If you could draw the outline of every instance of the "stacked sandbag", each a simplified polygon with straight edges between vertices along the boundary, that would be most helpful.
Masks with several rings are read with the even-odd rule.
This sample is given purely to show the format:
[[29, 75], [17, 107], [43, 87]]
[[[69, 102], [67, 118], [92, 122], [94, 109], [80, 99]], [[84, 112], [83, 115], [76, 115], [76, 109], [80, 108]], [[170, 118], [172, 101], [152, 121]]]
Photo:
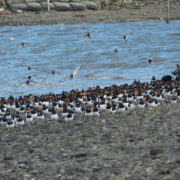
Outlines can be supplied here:
[[[100, 7], [98, 3], [100, 1], [96, 0], [50, 0], [49, 5], [49, 6], [51, 10], [64, 11], [71, 11], [69, 10], [76, 11], [83, 11], [87, 9], [92, 10], [96, 10]], [[33, 11], [48, 10], [48, 5], [47, 0], [6, 0], [7, 3], [11, 11], [16, 12], [19, 10], [28, 11], [26, 10]]]
[[[48, 5], [47, 0], [46, 2], [42, 2], [40, 3], [43, 10], [47, 10], [48, 9]], [[55, 10], [55, 5], [51, 3], [49, 3], [49, 6], [51, 10]]]
[[16, 12], [16, 10], [28, 10], [28, 7], [27, 6], [24, 2], [24, 0], [6, 0], [7, 3], [9, 8], [10, 8], [11, 11]]
[[96, 4], [93, 2], [82, 2], [86, 7], [87, 9], [92, 10], [97, 10], [97, 4]]
[[72, 3], [74, 2], [70, 3], [70, 5], [72, 8], [72, 10], [77, 11], [82, 11], [87, 9], [85, 5], [82, 3]]
[[53, 4], [55, 5], [55, 9], [59, 11], [65, 11], [72, 10], [72, 9], [69, 3], [63, 2], [54, 2]]

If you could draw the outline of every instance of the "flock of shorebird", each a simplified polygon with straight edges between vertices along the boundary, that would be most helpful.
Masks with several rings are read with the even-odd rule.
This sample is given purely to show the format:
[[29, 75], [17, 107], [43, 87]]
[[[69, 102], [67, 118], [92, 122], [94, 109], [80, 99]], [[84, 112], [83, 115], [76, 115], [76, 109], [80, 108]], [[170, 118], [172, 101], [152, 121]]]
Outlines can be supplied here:
[[118, 86], [113, 84], [111, 87], [107, 87], [101, 88], [98, 86], [84, 90], [79, 91], [74, 89], [69, 92], [64, 92], [60, 94], [53, 94], [51, 93], [43, 95], [37, 96], [30, 95], [22, 97], [16, 98], [12, 96], [6, 99], [4, 98], [0, 98], [0, 124], [8, 128], [17, 127], [15, 126], [23, 125], [26, 123], [30, 123], [36, 120], [46, 120], [53, 121], [51, 120], [63, 121], [67, 122], [72, 121], [77, 114], [81, 114], [85, 116], [100, 116], [102, 112], [120, 113], [124, 113], [133, 109], [138, 108], [144, 109], [148, 106], [153, 107], [158, 107], [168, 96], [171, 103], [177, 103], [180, 99], [180, 81], [176, 80], [172, 80], [169, 76], [165, 76], [160, 80], [156, 80], [154, 76], [153, 79], [150, 83], [145, 82], [143, 83], [135, 80], [131, 85], [126, 84]]
[[[63, 121], [67, 122], [72, 121], [77, 114], [81, 114], [85, 116], [100, 116], [102, 112], [119, 113], [124, 113], [133, 109], [138, 108], [144, 109], [148, 106], [152, 107], [156, 107], [160, 105], [164, 100], [168, 98], [172, 104], [177, 103], [180, 99], [180, 68], [177, 64], [177, 69], [171, 74], [176, 75], [176, 81], [169, 75], [165, 76], [160, 80], [158, 80], [153, 76], [150, 83], [137, 81], [135, 80], [131, 85], [126, 84], [118, 86], [119, 85], [112, 85], [111, 87], [107, 87], [101, 88], [98, 86], [84, 90], [73, 89], [69, 92], [64, 91], [60, 94], [55, 94], [51, 93], [39, 96], [29, 95], [22, 97], [16, 98], [11, 95], [8, 99], [0, 97], [0, 124], [8, 128], [11, 128], [24, 125], [26, 123], [30, 123], [34, 121], [41, 120], [41, 121], [46, 120], [53, 121], [51, 120]], [[68, 78], [74, 78], [77, 74], [81, 66], [78, 66]], [[91, 33], [87, 33], [83, 38], [81, 46], [82, 46], [87, 38], [91, 38]], [[32, 81], [32, 76], [28, 76], [26, 83], [28, 85], [36, 81]], [[20, 43], [17, 47], [17, 49], [20, 44], [23, 48], [28, 44], [24, 43]], [[127, 41], [127, 36], [123, 36], [123, 40]], [[52, 71], [51, 74], [54, 75], [59, 72]], [[148, 63], [152, 63], [152, 59], [148, 59]], [[26, 68], [30, 71], [33, 69], [30, 67]], [[114, 50], [115, 53], [118, 50]]]

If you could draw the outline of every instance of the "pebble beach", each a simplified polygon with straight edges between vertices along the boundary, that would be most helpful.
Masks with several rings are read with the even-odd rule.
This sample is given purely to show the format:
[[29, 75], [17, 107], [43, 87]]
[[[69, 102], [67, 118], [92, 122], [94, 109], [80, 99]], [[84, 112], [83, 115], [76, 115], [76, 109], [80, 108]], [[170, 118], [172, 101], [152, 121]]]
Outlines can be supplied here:
[[29, 125], [25, 125], [23, 128], [19, 127], [11, 129], [0, 128], [0, 134], [1, 154], [0, 152], [1, 169], [0, 174], [2, 179], [130, 179], [167, 179], [171, 180], [180, 178], [180, 171], [179, 167], [180, 159], [179, 152], [180, 144], [180, 118], [180, 103], [173, 105], [165, 103], [157, 108], [147, 108], [143, 114], [139, 109], [130, 112], [124, 115], [114, 114], [104, 114], [99, 118], [91, 118], [93, 119], [79, 117], [71, 124], [47, 121], [39, 122], [35, 122]]

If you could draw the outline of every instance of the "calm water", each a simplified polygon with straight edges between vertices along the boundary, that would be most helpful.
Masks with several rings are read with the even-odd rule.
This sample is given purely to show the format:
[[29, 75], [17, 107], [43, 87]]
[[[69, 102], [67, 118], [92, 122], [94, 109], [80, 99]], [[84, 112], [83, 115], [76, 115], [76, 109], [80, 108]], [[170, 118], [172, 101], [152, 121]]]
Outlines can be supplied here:
[[[180, 62], [180, 22], [174, 21], [169, 24], [153, 22], [129, 23], [107, 24], [83, 25], [67, 25], [45, 26], [37, 26], [11, 27], [13, 26], [0, 27], [0, 69], [1, 73], [0, 86], [0, 96], [5, 97], [11, 95], [15, 96], [26, 95], [30, 93], [36, 94], [49, 93], [49, 92], [60, 93], [64, 90], [79, 89], [86, 89], [91, 86], [101, 85], [101, 87], [108, 86], [115, 84], [131, 83], [134, 79], [138, 79], [142, 81], [149, 81], [154, 74], [159, 79], [164, 75], [169, 74], [176, 68], [176, 64]], [[81, 65], [81, 67], [75, 79], [67, 79], [74, 69]], [[84, 34], [88, 32], [92, 32], [92, 39], [86, 39], [82, 48], [81, 44]], [[28, 86], [24, 83], [31, 74], [33, 80], [38, 82]], [[16, 45], [23, 42], [28, 43], [26, 47]], [[128, 34], [128, 40], [126, 41], [121, 37]], [[153, 60], [152, 64], [146, 63], [149, 58]], [[31, 71], [27, 71], [27, 67], [32, 67]], [[53, 71], [57, 72], [54, 76], [50, 73]], [[10, 36], [14, 37], [13, 41], [9, 40]], [[117, 47], [118, 53], [113, 52]]]

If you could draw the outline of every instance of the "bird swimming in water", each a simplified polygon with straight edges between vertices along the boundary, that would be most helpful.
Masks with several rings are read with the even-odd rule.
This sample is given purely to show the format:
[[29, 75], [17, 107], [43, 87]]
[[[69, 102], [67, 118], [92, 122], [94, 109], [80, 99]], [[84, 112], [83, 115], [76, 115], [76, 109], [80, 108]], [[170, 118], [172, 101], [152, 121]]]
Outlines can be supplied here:
[[16, 48], [16, 52], [18, 48], [20, 46], [23, 48], [29, 44], [30, 43], [26, 43], [22, 42], [22, 43], [17, 44]]
[[128, 37], [126, 35], [125, 34], [123, 37], [123, 38], [126, 42]]
[[53, 70], [54, 71], [52, 71], [49, 73], [47, 74], [52, 74], [54, 76], [56, 74], [62, 74], [59, 72], [57, 72]]
[[33, 68], [29, 66], [30, 67], [27, 67], [28, 72], [29, 71], [33, 70], [40, 71], [40, 69], [33, 67]]
[[85, 35], [89, 38], [91, 38], [91, 32], [89, 32]]
[[117, 53], [118, 51], [117, 47], [115, 50], [114, 48], [114, 52]]
[[152, 63], [152, 59], [148, 59], [148, 63]]
[[25, 84], [30, 85], [35, 83], [39, 83], [37, 82], [32, 80], [32, 76], [28, 76], [27, 80], [25, 82], [19, 83], [21, 84]]

